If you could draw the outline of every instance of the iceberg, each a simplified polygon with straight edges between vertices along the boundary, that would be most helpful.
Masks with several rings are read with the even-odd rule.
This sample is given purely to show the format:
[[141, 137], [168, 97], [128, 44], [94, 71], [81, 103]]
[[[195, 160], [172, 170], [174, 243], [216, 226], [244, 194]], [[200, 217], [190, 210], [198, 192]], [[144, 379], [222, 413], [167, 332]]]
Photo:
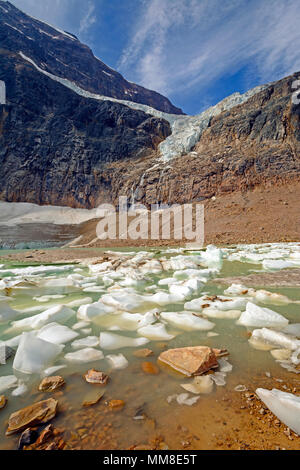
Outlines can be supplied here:
[[130, 347], [136, 347], [144, 345], [150, 341], [146, 338], [135, 338], [124, 336], [119, 335], [114, 333], [104, 332], [100, 332], [100, 347], [106, 350], [112, 350]]
[[13, 309], [8, 305], [6, 301], [0, 301], [0, 324], [3, 323], [5, 323], [14, 320], [21, 315], [22, 315], [22, 313]]
[[23, 333], [13, 362], [13, 369], [20, 372], [27, 374], [41, 373], [45, 368], [51, 365], [51, 364], [61, 352], [63, 350], [63, 346], [48, 342], [36, 337], [35, 333], [32, 332], [28, 333]]
[[281, 391], [277, 389], [268, 390], [261, 388], [256, 389], [256, 393], [263, 402], [271, 411], [281, 421], [293, 431], [300, 436], [300, 397], [293, 394]]
[[175, 336], [168, 333], [164, 324], [160, 323], [157, 323], [157, 324], [145, 326], [137, 330], [140, 335], [145, 337], [151, 340], [156, 340], [167, 341], [173, 339]]
[[87, 336], [87, 337], [76, 340], [70, 344], [73, 349], [80, 349], [90, 347], [95, 347], [99, 346], [99, 338], [95, 336]]
[[79, 334], [74, 331], [66, 326], [53, 322], [46, 325], [39, 330], [37, 334], [37, 337], [51, 343], [58, 344], [65, 344], [79, 336]]
[[194, 315], [190, 312], [186, 312], [163, 312], [159, 315], [162, 319], [181, 329], [186, 331], [199, 330], [206, 331], [210, 330], [214, 328], [215, 324], [203, 318], [198, 317]]
[[258, 343], [269, 345], [270, 347], [277, 348], [288, 349], [293, 351], [300, 347], [300, 341], [291, 336], [281, 332], [276, 331], [266, 328], [256, 329], [252, 332], [252, 335], [248, 342], [254, 346]]
[[18, 386], [18, 380], [14, 375], [10, 375], [8, 376], [4, 376], [0, 377], [0, 394], [11, 388], [14, 388]]
[[72, 353], [69, 353], [64, 356], [67, 361], [73, 363], [80, 364], [92, 362], [100, 360], [104, 358], [103, 352], [102, 351], [91, 348], [88, 347]]
[[96, 318], [105, 315], [115, 312], [115, 308], [111, 306], [107, 305], [106, 305], [101, 301], [94, 303], [80, 306], [77, 312], [77, 317], [79, 320], [86, 321], [91, 321]]
[[108, 355], [105, 357], [113, 369], [123, 369], [127, 367], [129, 363], [123, 354], [120, 354], [116, 355]]
[[12, 323], [13, 328], [17, 329], [26, 330], [38, 329], [50, 322], [65, 322], [69, 320], [76, 313], [71, 309], [63, 305], [58, 305], [47, 310], [41, 313]]
[[271, 310], [266, 308], [260, 307], [250, 302], [248, 302], [246, 306], [246, 311], [242, 313], [237, 323], [244, 326], [249, 327], [264, 327], [283, 328], [288, 325], [289, 321], [281, 315]]

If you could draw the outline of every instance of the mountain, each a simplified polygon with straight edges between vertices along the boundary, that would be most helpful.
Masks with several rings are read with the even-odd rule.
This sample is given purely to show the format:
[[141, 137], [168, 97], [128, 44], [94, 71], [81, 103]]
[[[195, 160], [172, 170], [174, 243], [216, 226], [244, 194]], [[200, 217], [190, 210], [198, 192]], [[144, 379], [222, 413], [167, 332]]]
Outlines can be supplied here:
[[[300, 72], [273, 83], [257, 87], [242, 95], [236, 93], [197, 116], [183, 116], [179, 110], [154, 103], [158, 95], [138, 87], [138, 93], [129, 94], [128, 90], [136, 90], [137, 85], [129, 84], [130, 88], [122, 89], [123, 78], [93, 57], [90, 50], [69, 33], [61, 32], [22, 13], [9, 3], [0, 1], [0, 79], [6, 82], [7, 104], [0, 106], [0, 199], [12, 202], [24, 202], [92, 208], [103, 202], [117, 202], [118, 195], [127, 195], [131, 202], [152, 203], [182, 203], [210, 200], [213, 196], [219, 200], [238, 191], [248, 195], [256, 188], [282, 186], [284, 193], [298, 186], [300, 171], [300, 105], [292, 102], [293, 82], [300, 79]], [[159, 95], [165, 106], [168, 101]], [[269, 197], [264, 191], [265, 200]]]
[[73, 34], [67, 33], [29, 16], [22, 12], [9, 2], [0, 0], [0, 39], [1, 49], [14, 53], [22, 52], [36, 62], [42, 69], [55, 75], [70, 80], [90, 92], [115, 98], [145, 104], [163, 112], [175, 114], [183, 114], [182, 110], [172, 105], [169, 100], [155, 91], [151, 91], [126, 80], [117, 72], [106, 65], [102, 61], [95, 57], [89, 47], [81, 43]]

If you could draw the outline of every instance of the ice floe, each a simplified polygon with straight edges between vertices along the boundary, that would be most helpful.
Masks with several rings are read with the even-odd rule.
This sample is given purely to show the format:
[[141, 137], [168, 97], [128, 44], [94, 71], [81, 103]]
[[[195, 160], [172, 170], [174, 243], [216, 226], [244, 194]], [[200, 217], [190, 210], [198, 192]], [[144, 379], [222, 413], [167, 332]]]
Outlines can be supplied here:
[[67, 361], [72, 363], [79, 364], [87, 363], [96, 361], [100, 360], [104, 358], [103, 352], [90, 347], [87, 347], [71, 353], [67, 353], [64, 357]]
[[300, 436], [300, 397], [290, 393], [284, 392], [280, 390], [276, 389], [269, 390], [261, 388], [256, 389], [256, 393], [263, 402], [277, 417], [281, 421], [293, 431]]
[[162, 312], [160, 315], [161, 318], [165, 320], [169, 323], [181, 329], [186, 331], [199, 330], [206, 331], [210, 330], [214, 328], [215, 324], [203, 318], [195, 316], [191, 312], [187, 312], [183, 311], [184, 312]]
[[122, 336], [114, 333], [104, 332], [100, 332], [100, 347], [106, 350], [114, 350], [124, 348], [128, 348], [141, 346], [146, 344], [150, 341], [145, 337], [141, 338], [134, 338], [126, 336]]
[[150, 340], [155, 340], [153, 341], [159, 340], [164, 341], [168, 341], [174, 338], [175, 336], [171, 334], [168, 333], [164, 324], [160, 323], [156, 323], [156, 324], [143, 327], [137, 330], [138, 334], [147, 338]]
[[242, 313], [237, 323], [244, 326], [251, 327], [271, 327], [280, 329], [286, 327], [289, 322], [286, 318], [274, 311], [267, 308], [260, 307], [255, 304], [248, 302], [246, 306], [246, 310]]
[[47, 323], [58, 322], [65, 322], [72, 318], [75, 314], [74, 310], [73, 310], [68, 307], [64, 305], [58, 305], [47, 310], [37, 315], [25, 318], [21, 320], [16, 321], [12, 323], [12, 328], [20, 330], [27, 330], [38, 329], [47, 324]]
[[46, 341], [56, 344], [64, 344], [70, 342], [80, 335], [73, 330], [64, 325], [61, 325], [57, 323], [53, 322], [46, 325], [39, 330], [37, 334], [37, 337]]
[[113, 369], [124, 369], [128, 366], [129, 362], [128, 361], [122, 353], [115, 355], [108, 355], [105, 357]]
[[23, 333], [13, 362], [13, 369], [24, 374], [40, 374], [46, 367], [50, 366], [63, 349], [63, 346], [48, 342], [39, 338], [32, 332], [28, 333]]

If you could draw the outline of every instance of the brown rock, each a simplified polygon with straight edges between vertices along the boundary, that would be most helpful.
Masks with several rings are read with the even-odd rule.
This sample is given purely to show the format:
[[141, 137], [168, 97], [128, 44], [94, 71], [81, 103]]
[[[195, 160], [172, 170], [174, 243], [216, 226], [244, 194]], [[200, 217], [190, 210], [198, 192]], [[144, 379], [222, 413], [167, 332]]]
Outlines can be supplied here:
[[133, 355], [136, 357], [141, 358], [145, 358], [153, 355], [153, 351], [147, 348], [143, 349], [141, 349], [134, 352]]
[[5, 396], [3, 395], [1, 395], [0, 398], [0, 410], [4, 408], [6, 406], [7, 400]]
[[84, 376], [85, 380], [89, 383], [94, 384], [106, 385], [110, 377], [102, 372], [101, 372], [94, 369], [90, 369]]
[[125, 402], [122, 400], [111, 400], [108, 405], [110, 409], [112, 409], [117, 410], [123, 408], [125, 406]]
[[104, 391], [93, 390], [86, 395], [82, 404], [82, 406], [87, 407], [92, 406], [96, 404], [100, 401], [104, 394]]
[[58, 402], [52, 398], [38, 402], [34, 404], [15, 412], [10, 416], [8, 424], [8, 428], [5, 434], [8, 436], [12, 434], [20, 432], [24, 430], [29, 427], [46, 423], [55, 417], [57, 410]]
[[190, 376], [200, 375], [213, 368], [217, 368], [218, 366], [216, 352], [221, 351], [220, 349], [215, 352], [212, 348], [205, 346], [196, 346], [192, 347], [178, 348], [165, 351], [160, 354], [159, 360], [185, 375]]
[[39, 391], [49, 392], [54, 391], [61, 387], [65, 385], [65, 383], [64, 379], [60, 376], [54, 376], [50, 377], [45, 377], [42, 381], [38, 387]]
[[144, 373], [149, 374], [155, 375], [159, 374], [159, 369], [156, 365], [151, 362], [143, 362], [141, 365], [142, 369]]

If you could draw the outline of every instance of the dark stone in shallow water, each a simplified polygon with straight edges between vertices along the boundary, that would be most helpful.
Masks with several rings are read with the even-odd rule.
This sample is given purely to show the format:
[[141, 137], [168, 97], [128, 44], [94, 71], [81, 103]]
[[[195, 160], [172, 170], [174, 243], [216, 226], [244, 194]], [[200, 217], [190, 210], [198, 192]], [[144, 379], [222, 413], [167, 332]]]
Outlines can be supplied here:
[[23, 450], [24, 446], [26, 446], [30, 445], [36, 441], [39, 435], [37, 431], [32, 429], [28, 428], [22, 434], [19, 440], [18, 446], [18, 450]]

